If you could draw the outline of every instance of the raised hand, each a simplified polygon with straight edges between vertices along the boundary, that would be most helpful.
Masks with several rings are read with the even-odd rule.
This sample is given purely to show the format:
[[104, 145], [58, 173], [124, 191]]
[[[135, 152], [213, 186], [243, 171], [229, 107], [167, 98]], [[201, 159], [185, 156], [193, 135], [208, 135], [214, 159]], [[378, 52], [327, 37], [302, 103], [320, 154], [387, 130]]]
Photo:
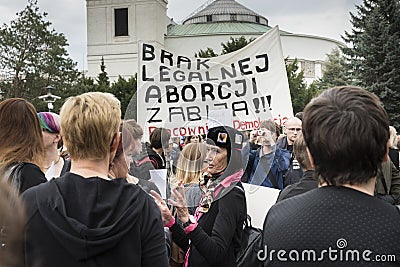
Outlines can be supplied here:
[[173, 216], [170, 210], [165, 202], [159, 194], [153, 190], [151, 190], [150, 193], [158, 207], [161, 213], [163, 222], [164, 224], [165, 225], [170, 222]]
[[185, 195], [185, 191], [183, 185], [179, 185], [179, 186], [173, 189], [172, 192], [172, 197], [173, 198], [169, 199], [169, 203], [175, 207], [177, 211], [177, 215], [180, 221], [184, 223], [189, 220], [189, 215], [190, 215], [188, 211], [187, 206]]

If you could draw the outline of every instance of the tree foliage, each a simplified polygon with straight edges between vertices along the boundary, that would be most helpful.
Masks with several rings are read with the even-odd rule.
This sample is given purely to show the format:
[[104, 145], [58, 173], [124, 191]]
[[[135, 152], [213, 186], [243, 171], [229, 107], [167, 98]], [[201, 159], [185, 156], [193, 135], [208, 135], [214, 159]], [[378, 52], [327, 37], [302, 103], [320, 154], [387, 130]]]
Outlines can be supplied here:
[[204, 50], [200, 50], [199, 52], [195, 54], [195, 57], [204, 58], [209, 58], [218, 56], [219, 55], [215, 53], [213, 49], [208, 47], [208, 48]]
[[28, 0], [28, 3], [24, 10], [17, 13], [17, 18], [8, 24], [3, 24], [0, 28], [0, 66], [2, 78], [1, 80], [0, 89], [5, 92], [5, 97], [22, 97], [27, 99], [34, 103], [40, 109], [45, 108], [45, 103], [37, 98], [40, 95], [45, 93], [43, 88], [49, 85], [57, 88], [57, 93], [61, 95], [65, 95], [70, 87], [78, 78], [79, 74], [76, 68], [76, 64], [68, 55], [66, 48], [68, 45], [67, 40], [63, 34], [51, 29], [51, 22], [45, 20], [47, 13], [40, 13], [36, 0]]
[[[242, 37], [236, 38], [230, 37], [230, 40], [225, 43], [221, 43], [222, 51], [221, 55], [236, 51], [244, 47], [255, 39], [251, 37], [248, 41], [244, 36], [240, 36]], [[208, 47], [204, 50], [200, 50], [199, 52], [195, 54], [195, 57], [205, 58], [209, 58], [214, 57], [219, 55], [213, 50], [214, 49]]]
[[[112, 94], [120, 100], [121, 105], [122, 117], [124, 117], [127, 111], [129, 118], [136, 118], [136, 107], [137, 77], [136, 75], [126, 80], [126, 79], [119, 75], [118, 80], [111, 83], [106, 70], [106, 65], [102, 56], [100, 67], [100, 71], [96, 79], [96, 84], [93, 79], [84, 77], [80, 78], [79, 82], [74, 87], [74, 91], [78, 91], [76, 94], [92, 91], [107, 92]], [[133, 102], [129, 105], [132, 100]]]
[[[137, 88], [137, 75], [131, 77], [127, 80], [120, 76], [116, 82], [112, 83], [111, 88], [110, 86], [109, 92], [113, 94], [120, 100], [121, 104], [122, 117], [128, 116], [126, 117], [131, 118], [137, 119], [136, 108], [137, 110], [136, 100], [137, 100], [136, 96]], [[133, 101], [130, 106], [130, 101]], [[129, 110], [127, 109], [129, 105]]]
[[228, 53], [236, 51], [244, 47], [255, 39], [254, 38], [250, 38], [248, 41], [244, 36], [239, 37], [241, 38], [236, 38], [230, 37], [230, 39], [229, 41], [225, 43], [221, 43], [222, 48], [222, 54], [228, 54]]
[[324, 64], [325, 69], [323, 73], [321, 78], [314, 84], [320, 90], [324, 90], [332, 87], [339, 86], [349, 85], [353, 83], [349, 69], [349, 65], [347, 60], [345, 56], [341, 52], [338, 48], [333, 49], [331, 53], [327, 55], [327, 60]]
[[343, 49], [344, 53], [350, 58], [354, 80], [359, 85], [376, 94], [381, 100], [385, 107], [394, 126], [400, 127], [400, 114], [398, 111], [398, 104], [400, 100], [400, 2], [396, 0], [364, 0], [361, 5], [356, 6], [357, 13], [351, 13], [352, 32], [345, 32], [344, 41], [350, 44], [348, 48]]
[[94, 91], [96, 90], [96, 87], [94, 79], [90, 77], [87, 77], [83, 74], [81, 74], [78, 78], [77, 82], [72, 85], [65, 95], [65, 98], [72, 96], [75, 96], [84, 93]]
[[319, 92], [317, 86], [313, 83], [308, 87], [304, 80], [304, 74], [303, 70], [299, 71], [299, 67], [297, 59], [290, 62], [288, 59], [285, 59], [287, 76], [288, 80], [291, 97], [293, 109], [294, 113], [301, 112], [311, 99], [316, 96]]
[[100, 72], [98, 75], [96, 80], [97, 84], [97, 90], [101, 92], [106, 92], [109, 90], [110, 84], [109, 78], [107, 73], [106, 71], [106, 67], [103, 56], [101, 59]]

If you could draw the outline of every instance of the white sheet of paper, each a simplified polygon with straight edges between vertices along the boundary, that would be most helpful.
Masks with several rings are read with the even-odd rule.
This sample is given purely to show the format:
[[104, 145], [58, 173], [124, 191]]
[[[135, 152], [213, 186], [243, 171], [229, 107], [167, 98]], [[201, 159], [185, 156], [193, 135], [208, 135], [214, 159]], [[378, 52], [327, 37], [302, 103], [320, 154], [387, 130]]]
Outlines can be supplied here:
[[166, 199], [166, 185], [167, 169], [159, 169], [155, 170], [150, 170], [151, 181], [155, 183], [156, 187], [157, 186], [161, 193], [162, 198], [165, 199]]
[[243, 183], [245, 191], [247, 207], [247, 212], [251, 217], [253, 226], [262, 229], [265, 217], [271, 207], [271, 206], [275, 204], [279, 194], [280, 190], [261, 186], [251, 184]]

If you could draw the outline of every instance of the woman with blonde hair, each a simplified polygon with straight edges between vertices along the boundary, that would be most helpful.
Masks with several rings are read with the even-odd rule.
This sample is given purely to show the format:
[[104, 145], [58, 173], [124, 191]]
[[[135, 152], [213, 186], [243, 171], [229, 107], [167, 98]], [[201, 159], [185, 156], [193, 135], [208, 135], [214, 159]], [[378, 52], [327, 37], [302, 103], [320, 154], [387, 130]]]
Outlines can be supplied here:
[[20, 194], [29, 188], [47, 181], [42, 171], [44, 156], [44, 147], [41, 130], [35, 107], [29, 101], [19, 98], [11, 98], [0, 102], [0, 143], [0, 173]]
[[204, 168], [205, 170], [205, 156], [207, 152], [206, 144], [201, 143], [188, 143], [183, 149], [178, 160], [175, 179], [178, 183], [181, 182], [184, 184], [191, 184], [193, 183], [198, 184], [201, 173]]
[[194, 212], [199, 203], [201, 198], [202, 192], [199, 186], [200, 179], [204, 171], [207, 167], [206, 157], [207, 153], [207, 148], [206, 144], [202, 143], [190, 143], [185, 145], [183, 149], [180, 154], [177, 165], [175, 178], [174, 181], [174, 185], [170, 188], [174, 188], [180, 184], [183, 184], [185, 188], [185, 194], [187, 202], [188, 209], [190, 214], [194, 214]]
[[109, 166], [115, 155], [120, 139], [119, 129], [121, 113], [119, 100], [110, 93], [90, 92], [84, 94], [68, 98], [61, 108], [60, 115], [61, 134], [70, 154], [71, 160], [71, 170], [60, 177], [26, 191], [22, 196], [27, 212], [24, 238], [25, 266], [53, 267], [88, 266], [106, 267], [111, 266], [127, 267], [134, 266], [168, 266], [168, 261], [165, 243], [164, 231], [160, 214], [151, 197], [136, 185], [129, 184], [125, 178], [109, 179]]

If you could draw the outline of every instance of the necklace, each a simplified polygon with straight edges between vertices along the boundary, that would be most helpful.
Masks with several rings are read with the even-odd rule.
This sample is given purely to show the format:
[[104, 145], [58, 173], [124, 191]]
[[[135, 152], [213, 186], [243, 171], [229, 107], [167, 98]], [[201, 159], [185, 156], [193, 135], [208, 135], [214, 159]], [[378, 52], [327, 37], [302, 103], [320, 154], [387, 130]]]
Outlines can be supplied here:
[[55, 163], [53, 160], [52, 163], [49, 167], [45, 167], [46, 171], [47, 170], [53, 165], [53, 161], [55, 166], [56, 165], [59, 163], [59, 162], [61, 158], [61, 157], [60, 155]]

